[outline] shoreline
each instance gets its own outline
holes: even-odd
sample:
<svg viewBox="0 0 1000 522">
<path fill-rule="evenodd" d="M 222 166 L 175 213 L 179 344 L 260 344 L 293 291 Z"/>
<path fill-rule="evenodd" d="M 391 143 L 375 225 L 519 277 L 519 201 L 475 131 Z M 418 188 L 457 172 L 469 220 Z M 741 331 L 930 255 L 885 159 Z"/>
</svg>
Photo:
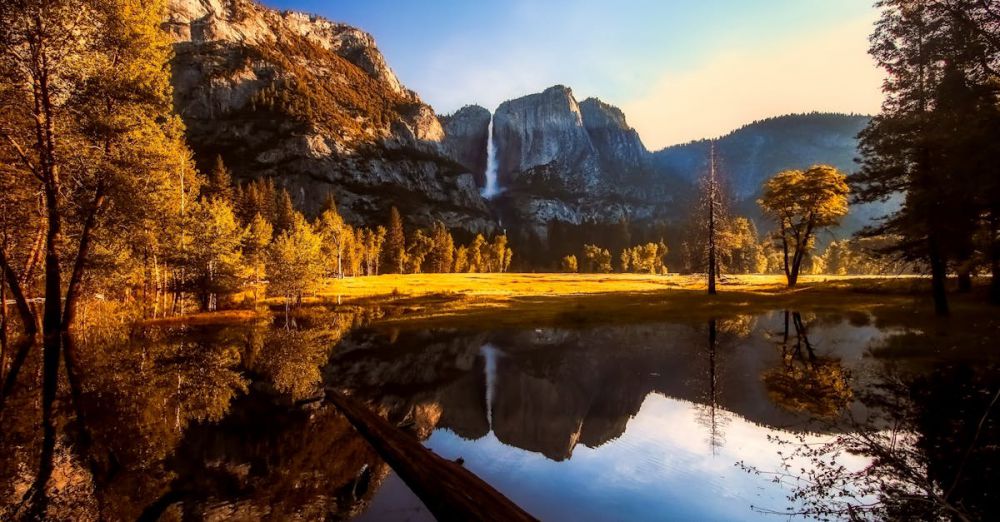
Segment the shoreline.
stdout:
<svg viewBox="0 0 1000 522">
<path fill-rule="evenodd" d="M 385 327 L 468 325 L 488 321 L 495 326 L 511 326 L 535 323 L 577 325 L 592 323 L 643 322 L 668 317 L 697 319 L 786 308 L 813 311 L 879 312 L 890 315 L 926 315 L 928 320 L 937 322 L 929 296 L 930 279 L 923 276 L 840 276 L 818 275 L 803 276 L 796 288 L 787 289 L 782 275 L 739 275 L 722 278 L 717 296 L 707 295 L 703 275 L 582 274 L 546 273 L 430 274 L 385 275 L 324 280 L 319 290 L 303 299 L 302 308 L 326 307 L 332 311 L 360 308 L 379 309 L 380 313 L 372 325 Z M 281 298 L 267 298 L 255 310 L 238 308 L 139 321 L 143 325 L 206 324 L 242 322 L 273 316 L 285 306 Z M 980 295 L 974 294 L 954 294 L 955 314 L 983 313 Z"/>
</svg>

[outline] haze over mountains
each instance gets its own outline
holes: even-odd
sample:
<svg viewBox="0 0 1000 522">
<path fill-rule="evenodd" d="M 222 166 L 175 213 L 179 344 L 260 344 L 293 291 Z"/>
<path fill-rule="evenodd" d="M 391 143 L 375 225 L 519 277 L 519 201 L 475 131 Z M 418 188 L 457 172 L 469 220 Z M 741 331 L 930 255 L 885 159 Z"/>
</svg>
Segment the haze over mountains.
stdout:
<svg viewBox="0 0 1000 522">
<path fill-rule="evenodd" d="M 297 205 L 308 213 L 316 211 L 328 193 L 334 193 L 341 213 L 355 223 L 382 224 L 394 204 L 411 225 L 426 226 L 439 219 L 460 234 L 506 230 L 516 244 L 546 247 L 554 223 L 578 228 L 573 236 L 584 242 L 588 224 L 612 226 L 626 221 L 635 229 L 668 227 L 682 218 L 707 158 L 706 140 L 649 152 L 620 109 L 594 98 L 578 100 L 571 89 L 562 85 L 502 103 L 494 112 L 472 104 L 450 115 L 438 115 L 395 76 L 370 35 L 356 28 L 305 14 L 274 11 L 248 0 L 171 0 L 165 27 L 176 41 L 173 68 L 176 108 L 187 126 L 190 143 L 200 164 L 208 165 L 218 153 L 241 181 L 269 175 L 290 190 Z M 782 169 L 829 163 L 851 172 L 858 134 L 868 117 L 837 114 L 811 114 L 779 117 L 751 124 L 720 139 L 718 145 L 726 179 L 742 207 L 751 207 L 763 180 Z M 490 201 L 482 197 L 491 117 L 501 193 Z M 848 228 L 859 227 L 857 218 Z"/>
</svg>

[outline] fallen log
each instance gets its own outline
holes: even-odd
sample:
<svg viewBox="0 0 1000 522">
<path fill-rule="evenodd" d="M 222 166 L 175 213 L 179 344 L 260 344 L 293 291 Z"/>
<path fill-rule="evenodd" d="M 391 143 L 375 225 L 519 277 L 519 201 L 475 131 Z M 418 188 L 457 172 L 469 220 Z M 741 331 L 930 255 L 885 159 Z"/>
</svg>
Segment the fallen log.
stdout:
<svg viewBox="0 0 1000 522">
<path fill-rule="evenodd" d="M 438 520 L 472 520 L 527 521 L 536 519 L 474 474 L 458 464 L 442 458 L 423 446 L 411 435 L 395 427 L 358 401 L 329 388 L 326 397 L 341 411 L 354 427 L 374 448 L 424 504 Z"/>
</svg>

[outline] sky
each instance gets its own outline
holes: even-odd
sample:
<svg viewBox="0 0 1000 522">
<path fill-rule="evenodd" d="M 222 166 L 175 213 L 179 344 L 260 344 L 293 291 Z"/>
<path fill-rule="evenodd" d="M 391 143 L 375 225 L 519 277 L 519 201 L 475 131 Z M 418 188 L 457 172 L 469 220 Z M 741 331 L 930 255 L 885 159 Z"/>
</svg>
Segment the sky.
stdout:
<svg viewBox="0 0 1000 522">
<path fill-rule="evenodd" d="M 870 0 L 551 0 L 263 0 L 270 7 L 309 12 L 359 27 L 372 34 L 398 78 L 442 115 L 472 103 L 492 109 L 505 100 L 540 91 L 557 83 L 570 86 L 578 100 L 594 96 L 621 108 L 650 150 L 695 139 L 720 136 L 751 121 L 777 115 L 814 111 L 877 113 L 882 100 L 881 87 L 883 75 L 867 54 L 867 39 L 877 15 Z"/>
</svg>

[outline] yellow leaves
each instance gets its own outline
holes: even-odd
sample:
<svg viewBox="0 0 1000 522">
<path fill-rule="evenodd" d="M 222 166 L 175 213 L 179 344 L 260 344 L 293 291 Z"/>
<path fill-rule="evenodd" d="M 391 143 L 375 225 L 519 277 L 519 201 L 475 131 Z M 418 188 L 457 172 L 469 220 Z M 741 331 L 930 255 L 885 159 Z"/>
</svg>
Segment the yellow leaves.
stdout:
<svg viewBox="0 0 1000 522">
<path fill-rule="evenodd" d="M 779 220 L 783 219 L 801 222 L 804 220 L 812 222 L 812 228 L 835 225 L 848 211 L 847 195 L 850 191 L 846 181 L 846 176 L 834 167 L 827 165 L 814 165 L 805 171 L 797 170 L 788 170 L 780 172 L 766 182 L 763 195 L 759 202 L 763 210 L 770 216 Z"/>
<path fill-rule="evenodd" d="M 278 295 L 289 297 L 309 291 L 319 280 L 322 275 L 322 242 L 320 236 L 315 233 L 311 224 L 299 213 L 295 213 L 291 227 L 276 238 L 271 247 L 270 262 L 267 267 L 270 285 L 269 290 Z"/>
</svg>

